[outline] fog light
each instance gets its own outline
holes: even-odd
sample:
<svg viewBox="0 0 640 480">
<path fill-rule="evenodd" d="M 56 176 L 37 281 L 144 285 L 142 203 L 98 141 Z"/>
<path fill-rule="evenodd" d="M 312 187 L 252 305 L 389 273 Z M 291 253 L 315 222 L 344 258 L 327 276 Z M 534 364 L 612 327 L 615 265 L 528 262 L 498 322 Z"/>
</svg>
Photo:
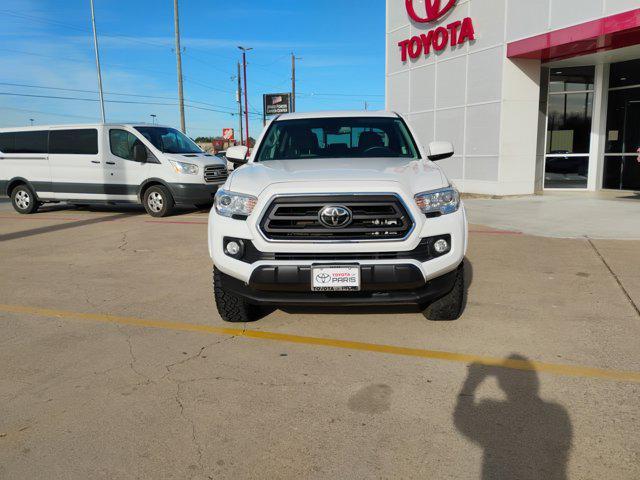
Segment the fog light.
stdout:
<svg viewBox="0 0 640 480">
<path fill-rule="evenodd" d="M 449 243 L 444 239 L 439 239 L 434 243 L 434 247 L 435 251 L 439 254 L 443 254 L 449 251 Z"/>
<path fill-rule="evenodd" d="M 231 240 L 226 243 L 225 252 L 230 256 L 235 258 L 239 258 L 243 256 L 244 246 L 242 240 Z"/>
</svg>

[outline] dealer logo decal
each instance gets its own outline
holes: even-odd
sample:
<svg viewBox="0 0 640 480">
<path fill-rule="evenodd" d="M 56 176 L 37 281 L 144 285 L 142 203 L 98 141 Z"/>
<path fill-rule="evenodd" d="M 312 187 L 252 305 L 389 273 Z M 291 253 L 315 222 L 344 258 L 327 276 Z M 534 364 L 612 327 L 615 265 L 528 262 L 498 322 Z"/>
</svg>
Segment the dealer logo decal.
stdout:
<svg viewBox="0 0 640 480">
<path fill-rule="evenodd" d="M 406 0 L 406 8 L 409 15 L 414 21 L 421 23 L 426 23 L 435 21 L 444 16 L 447 12 L 453 8 L 457 0 L 448 0 L 448 3 L 442 8 L 442 0 L 424 0 L 427 16 L 422 18 L 416 11 L 414 5 L 414 0 Z"/>
</svg>

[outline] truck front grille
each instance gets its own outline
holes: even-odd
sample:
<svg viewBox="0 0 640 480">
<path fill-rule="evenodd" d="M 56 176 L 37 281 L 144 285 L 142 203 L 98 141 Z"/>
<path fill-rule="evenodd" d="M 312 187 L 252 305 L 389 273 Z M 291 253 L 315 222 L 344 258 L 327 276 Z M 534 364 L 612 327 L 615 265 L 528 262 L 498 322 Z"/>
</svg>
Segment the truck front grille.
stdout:
<svg viewBox="0 0 640 480">
<path fill-rule="evenodd" d="M 380 241 L 401 240 L 407 237 L 413 228 L 413 221 L 399 197 L 391 194 L 379 195 L 338 195 L 316 196 L 283 196 L 275 198 L 266 210 L 260 223 L 260 228 L 267 239 L 289 241 Z M 320 213 L 327 206 L 343 207 L 351 211 L 351 221 L 343 227 L 328 227 L 320 221 Z"/>
<path fill-rule="evenodd" d="M 225 166 L 217 165 L 209 165 L 204 167 L 204 178 L 206 183 L 224 183 L 228 176 L 228 172 Z"/>
</svg>

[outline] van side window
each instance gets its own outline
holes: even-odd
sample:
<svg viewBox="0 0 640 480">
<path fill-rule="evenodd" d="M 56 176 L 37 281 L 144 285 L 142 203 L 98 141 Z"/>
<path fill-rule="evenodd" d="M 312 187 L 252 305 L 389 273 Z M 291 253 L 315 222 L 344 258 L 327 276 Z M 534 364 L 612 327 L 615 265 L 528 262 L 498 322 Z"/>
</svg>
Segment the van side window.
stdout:
<svg viewBox="0 0 640 480">
<path fill-rule="evenodd" d="M 48 131 L 26 131 L 24 132 L 10 132 L 0 134 L 0 149 L 3 153 L 24 154 L 47 154 L 47 147 Z"/>
<path fill-rule="evenodd" d="M 51 130 L 49 137 L 49 153 L 54 154 L 67 154 L 90 155 L 98 154 L 98 138 L 97 129 L 78 129 L 74 130 Z"/>
<path fill-rule="evenodd" d="M 134 160 L 134 146 L 143 143 L 134 135 L 127 131 L 119 129 L 111 129 L 109 132 L 110 149 L 112 154 L 121 158 L 128 160 Z"/>
</svg>

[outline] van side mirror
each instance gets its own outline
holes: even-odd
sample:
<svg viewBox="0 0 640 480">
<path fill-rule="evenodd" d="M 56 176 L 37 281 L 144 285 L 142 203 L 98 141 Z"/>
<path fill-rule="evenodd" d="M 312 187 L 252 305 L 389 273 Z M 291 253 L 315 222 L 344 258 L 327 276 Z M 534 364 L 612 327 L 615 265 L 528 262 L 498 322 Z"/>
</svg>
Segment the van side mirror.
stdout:
<svg viewBox="0 0 640 480">
<path fill-rule="evenodd" d="M 242 165 L 248 163 L 248 158 L 247 158 L 249 150 L 247 146 L 230 146 L 226 151 L 226 158 L 231 162 L 236 165 Z"/>
<path fill-rule="evenodd" d="M 454 154 L 454 148 L 451 142 L 441 142 L 437 141 L 429 143 L 429 152 L 428 156 L 429 160 L 433 161 L 437 161 L 452 157 Z"/>
<path fill-rule="evenodd" d="M 146 147 L 142 144 L 135 144 L 134 147 L 133 151 L 134 161 L 138 162 L 143 163 L 147 162 L 148 157 L 148 153 Z"/>
</svg>

